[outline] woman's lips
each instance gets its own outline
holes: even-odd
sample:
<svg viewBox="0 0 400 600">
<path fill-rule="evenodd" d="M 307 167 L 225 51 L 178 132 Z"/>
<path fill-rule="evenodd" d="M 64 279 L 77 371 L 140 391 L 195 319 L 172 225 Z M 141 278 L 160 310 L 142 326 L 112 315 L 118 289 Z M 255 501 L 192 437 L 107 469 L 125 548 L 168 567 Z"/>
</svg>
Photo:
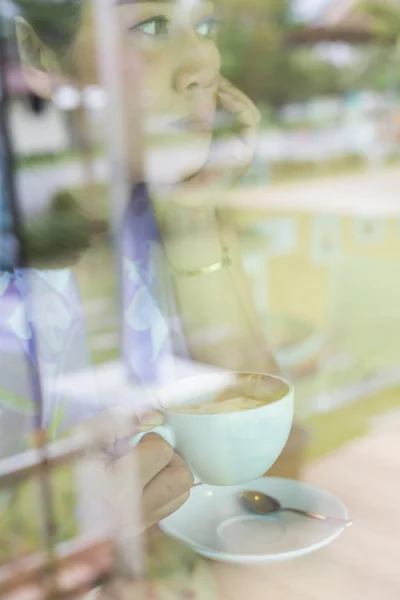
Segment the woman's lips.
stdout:
<svg viewBox="0 0 400 600">
<path fill-rule="evenodd" d="M 197 133 L 210 134 L 212 130 L 212 123 L 209 121 L 204 119 L 190 118 L 185 119 L 181 119 L 173 122 L 172 127 L 176 130 L 192 133 Z"/>
</svg>

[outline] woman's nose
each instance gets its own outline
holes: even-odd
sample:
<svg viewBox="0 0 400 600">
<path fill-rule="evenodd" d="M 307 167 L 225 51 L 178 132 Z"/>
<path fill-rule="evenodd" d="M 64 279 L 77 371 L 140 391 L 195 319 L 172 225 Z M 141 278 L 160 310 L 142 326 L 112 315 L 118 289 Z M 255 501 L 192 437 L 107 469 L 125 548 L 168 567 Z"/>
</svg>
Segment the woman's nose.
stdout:
<svg viewBox="0 0 400 600">
<path fill-rule="evenodd" d="M 190 45 L 186 44 L 181 50 L 179 54 L 179 61 L 175 69 L 173 85 L 175 90 L 179 93 L 183 93 L 197 89 L 201 90 L 212 86 L 216 77 L 216 72 L 213 66 L 213 60 L 207 54 L 197 39 L 194 39 Z"/>
</svg>

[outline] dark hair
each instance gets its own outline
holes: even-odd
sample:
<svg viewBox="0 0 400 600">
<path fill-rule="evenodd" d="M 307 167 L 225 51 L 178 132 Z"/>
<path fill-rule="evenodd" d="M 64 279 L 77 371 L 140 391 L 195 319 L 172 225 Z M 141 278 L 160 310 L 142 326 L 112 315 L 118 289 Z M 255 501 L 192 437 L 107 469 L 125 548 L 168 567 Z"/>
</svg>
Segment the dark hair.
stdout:
<svg viewBox="0 0 400 600">
<path fill-rule="evenodd" d="M 32 27 L 43 43 L 57 52 L 61 53 L 65 51 L 72 45 L 79 27 L 82 8 L 84 0 L 15 0 L 16 6 L 20 9 L 20 13 Z"/>
</svg>

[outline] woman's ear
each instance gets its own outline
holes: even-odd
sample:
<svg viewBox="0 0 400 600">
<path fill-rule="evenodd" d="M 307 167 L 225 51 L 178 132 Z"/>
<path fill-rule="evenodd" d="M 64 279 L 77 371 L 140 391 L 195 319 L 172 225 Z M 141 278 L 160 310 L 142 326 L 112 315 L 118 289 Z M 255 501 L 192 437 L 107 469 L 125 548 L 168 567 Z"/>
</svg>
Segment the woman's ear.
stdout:
<svg viewBox="0 0 400 600">
<path fill-rule="evenodd" d="M 26 80 L 28 85 L 34 94 L 45 99 L 50 99 L 55 87 L 55 82 L 61 77 L 61 68 L 56 56 L 55 52 L 48 48 L 40 39 L 34 30 L 26 20 L 18 16 L 15 21 L 16 27 L 16 34 L 20 58 Z"/>
</svg>

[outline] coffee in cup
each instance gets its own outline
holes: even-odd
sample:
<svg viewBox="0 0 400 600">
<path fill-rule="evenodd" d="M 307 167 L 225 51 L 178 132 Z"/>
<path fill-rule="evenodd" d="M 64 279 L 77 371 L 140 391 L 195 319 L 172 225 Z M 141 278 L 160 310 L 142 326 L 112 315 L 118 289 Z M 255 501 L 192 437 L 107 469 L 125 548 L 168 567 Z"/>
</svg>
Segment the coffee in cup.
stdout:
<svg viewBox="0 0 400 600">
<path fill-rule="evenodd" d="M 185 461 L 198 481 L 217 486 L 234 486 L 254 481 L 270 469 L 281 453 L 286 443 L 291 429 L 293 418 L 294 391 L 292 385 L 283 379 L 270 375 L 243 373 L 219 373 L 197 376 L 178 381 L 157 394 L 164 412 L 164 425 L 153 430 L 167 441 Z"/>
<path fill-rule="evenodd" d="M 258 377 L 253 377 L 249 376 L 245 378 L 238 378 L 234 385 L 225 389 L 221 392 L 215 394 L 215 397 L 202 402 L 180 406 L 171 405 L 165 410 L 178 414 L 203 415 L 212 415 L 225 414 L 257 409 L 281 399 L 287 394 L 287 384 L 278 378 L 261 379 Z"/>
</svg>

